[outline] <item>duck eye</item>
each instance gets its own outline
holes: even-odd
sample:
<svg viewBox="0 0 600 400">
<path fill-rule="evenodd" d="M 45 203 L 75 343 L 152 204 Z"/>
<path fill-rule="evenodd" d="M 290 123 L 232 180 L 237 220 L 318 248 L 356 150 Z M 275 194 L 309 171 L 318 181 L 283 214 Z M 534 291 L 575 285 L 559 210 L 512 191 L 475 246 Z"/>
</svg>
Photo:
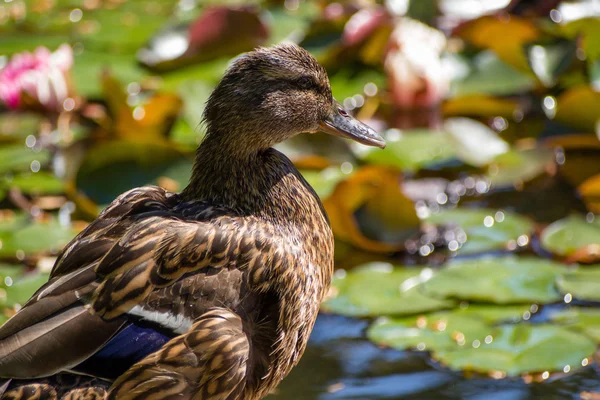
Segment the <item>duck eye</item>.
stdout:
<svg viewBox="0 0 600 400">
<path fill-rule="evenodd" d="M 311 88 L 312 84 L 313 83 L 311 78 L 309 77 L 303 77 L 298 80 L 298 84 L 301 88 L 306 89 L 307 89 Z"/>
<path fill-rule="evenodd" d="M 341 113 L 339 114 L 345 117 L 349 117 L 349 115 L 346 110 L 342 108 L 338 108 L 338 112 Z"/>
</svg>

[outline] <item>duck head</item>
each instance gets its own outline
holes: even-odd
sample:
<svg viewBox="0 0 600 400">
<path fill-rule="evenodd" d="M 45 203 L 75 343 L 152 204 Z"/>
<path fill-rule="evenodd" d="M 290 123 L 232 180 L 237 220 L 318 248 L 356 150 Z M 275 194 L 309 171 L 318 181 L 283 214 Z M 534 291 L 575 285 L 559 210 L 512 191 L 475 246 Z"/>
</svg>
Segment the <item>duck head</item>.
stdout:
<svg viewBox="0 0 600 400">
<path fill-rule="evenodd" d="M 234 61 L 211 95 L 206 105 L 204 117 L 207 127 L 207 138 L 217 138 L 222 145 L 229 143 L 240 151 L 261 151 L 300 133 L 314 133 L 320 131 L 350 139 L 369 146 L 385 147 L 385 141 L 371 128 L 354 118 L 334 99 L 325 69 L 305 49 L 293 44 L 283 44 L 267 48 L 261 48 L 243 55 Z"/>
</svg>

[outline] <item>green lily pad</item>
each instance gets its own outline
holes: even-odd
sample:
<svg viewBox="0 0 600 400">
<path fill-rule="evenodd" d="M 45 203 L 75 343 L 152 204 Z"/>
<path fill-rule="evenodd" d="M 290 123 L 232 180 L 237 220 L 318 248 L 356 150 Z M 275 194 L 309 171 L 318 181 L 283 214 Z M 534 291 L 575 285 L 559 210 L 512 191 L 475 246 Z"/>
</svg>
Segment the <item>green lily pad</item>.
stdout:
<svg viewBox="0 0 600 400">
<path fill-rule="evenodd" d="M 341 168 L 337 166 L 332 166 L 320 171 L 310 170 L 301 170 L 302 175 L 316 192 L 322 200 L 329 197 L 338 183 L 342 180 L 348 177 L 348 174 L 342 172 Z"/>
<path fill-rule="evenodd" d="M 481 343 L 485 343 L 486 337 L 495 335 L 496 329 L 493 324 L 504 321 L 519 321 L 523 314 L 529 310 L 529 306 L 504 306 L 482 305 L 471 305 L 464 309 L 437 312 L 419 317 L 397 319 L 381 318 L 374 323 L 367 331 L 367 337 L 377 344 L 382 344 L 399 350 L 412 349 L 435 351 L 454 349 L 460 346 L 469 345 L 477 340 Z"/>
<path fill-rule="evenodd" d="M 167 177 L 176 181 L 179 187 L 176 189 L 182 189 L 187 184 L 191 171 L 192 160 L 184 155 L 181 151 L 171 145 L 158 143 L 142 143 L 123 141 L 112 141 L 93 147 L 87 154 L 77 174 L 76 181 L 77 187 L 98 204 L 107 204 L 120 194 L 132 188 L 156 182 L 160 177 Z"/>
<path fill-rule="evenodd" d="M 386 149 L 375 149 L 362 146 L 358 155 L 362 160 L 368 163 L 392 166 L 405 171 L 413 172 L 425 167 L 446 162 L 455 158 L 456 154 L 454 149 L 451 144 L 447 135 L 442 132 L 422 129 L 417 130 L 403 131 L 394 130 L 388 131 L 386 135 L 387 141 Z"/>
<path fill-rule="evenodd" d="M 557 278 L 557 285 L 561 293 L 566 294 L 570 294 L 575 298 L 581 300 L 600 301 L 600 266 L 591 266 L 587 267 L 582 267 L 564 274 Z"/>
<path fill-rule="evenodd" d="M 596 345 L 590 338 L 563 327 L 548 325 L 517 324 L 513 325 L 500 326 L 490 343 L 483 342 L 476 346 L 464 346 L 464 348 L 435 352 L 433 357 L 454 370 L 465 370 L 486 373 L 501 371 L 510 376 L 516 376 L 527 372 L 562 371 L 566 366 L 573 367 L 581 365 L 582 360 L 592 355 L 596 349 Z"/>
<path fill-rule="evenodd" d="M 480 167 L 488 164 L 496 157 L 509 151 L 509 145 L 487 126 L 473 119 L 461 117 L 456 117 L 447 119 L 444 124 L 444 130 L 448 135 L 449 141 L 455 150 L 457 158 L 466 163 L 473 166 Z"/>
<path fill-rule="evenodd" d="M 54 175 L 47 172 L 42 171 L 35 173 L 26 173 L 20 174 L 10 179 L 4 179 L 4 181 L 0 181 L 0 183 L 9 188 L 18 188 L 22 193 L 38 195 L 40 194 L 51 195 L 64 193 L 65 189 L 65 183 Z"/>
<path fill-rule="evenodd" d="M 414 314 L 451 307 L 456 304 L 450 300 L 440 300 L 423 294 L 422 285 L 433 273 L 431 269 L 424 269 L 396 267 L 386 263 L 371 263 L 336 276 L 332 282 L 334 297 L 323 303 L 323 310 L 349 316 L 406 315 Z"/>
<path fill-rule="evenodd" d="M 72 239 L 78 232 L 70 226 L 64 226 L 60 224 L 56 218 L 52 218 L 48 221 L 41 222 L 33 221 L 27 216 L 23 214 L 17 214 L 17 215 L 0 220 L 0 239 L 2 246 L 0 249 L 0 257 L 15 257 L 20 254 L 23 256 L 35 254 L 43 252 L 54 252 L 58 251 Z"/>
<path fill-rule="evenodd" d="M 423 284 L 426 293 L 438 297 L 455 298 L 466 300 L 490 302 L 498 304 L 510 304 L 531 302 L 546 303 L 559 300 L 561 296 L 555 286 L 555 281 L 566 268 L 552 261 L 530 257 L 504 256 L 506 257 L 473 259 L 454 262 Z"/>
<path fill-rule="evenodd" d="M 583 333 L 597 342 L 600 342 L 600 310 L 594 308 L 574 307 L 570 307 L 570 308 L 551 313 L 550 319 L 555 322 L 563 325 L 579 332 Z"/>
<path fill-rule="evenodd" d="M 0 173 L 23 171 L 30 170 L 32 162 L 37 161 L 42 165 L 48 162 L 50 158 L 49 152 L 45 150 L 38 152 L 36 152 L 24 145 L 16 145 L 9 145 L 0 147 Z"/>
<path fill-rule="evenodd" d="M 466 241 L 458 251 L 462 254 L 472 254 L 498 250 L 514 249 L 519 245 L 526 245 L 529 241 L 529 236 L 534 232 L 534 223 L 527 218 L 512 213 L 489 209 L 469 209 L 457 208 L 442 211 L 426 217 L 423 221 L 437 225 L 446 224 L 455 224 L 461 227 L 467 235 Z"/>
<path fill-rule="evenodd" d="M 471 66 L 471 71 L 464 79 L 456 81 L 452 83 L 452 91 L 454 95 L 461 96 L 475 94 L 507 95 L 526 92 L 535 87 L 536 83 L 534 79 L 518 71 L 498 58 L 492 51 L 483 51 L 475 57 Z"/>
<path fill-rule="evenodd" d="M 488 181 L 496 188 L 509 187 L 527 182 L 545 173 L 548 166 L 554 163 L 555 156 L 552 150 L 536 148 L 524 151 L 511 150 L 494 158 L 485 176 Z"/>
<path fill-rule="evenodd" d="M 5 288 L 5 298 L 0 297 L 0 306 L 7 307 L 12 307 L 25 304 L 34 293 L 39 288 L 48 281 L 49 274 L 35 272 L 33 273 L 27 274 L 16 280 L 9 286 Z"/>
<path fill-rule="evenodd" d="M 541 243 L 544 248 L 555 254 L 562 256 L 568 256 L 574 253 L 578 250 L 589 245 L 596 245 L 600 244 L 600 217 L 596 217 L 592 222 L 587 222 L 586 217 L 579 215 L 573 215 L 557 221 L 548 226 L 542 233 L 541 238 Z"/>
</svg>

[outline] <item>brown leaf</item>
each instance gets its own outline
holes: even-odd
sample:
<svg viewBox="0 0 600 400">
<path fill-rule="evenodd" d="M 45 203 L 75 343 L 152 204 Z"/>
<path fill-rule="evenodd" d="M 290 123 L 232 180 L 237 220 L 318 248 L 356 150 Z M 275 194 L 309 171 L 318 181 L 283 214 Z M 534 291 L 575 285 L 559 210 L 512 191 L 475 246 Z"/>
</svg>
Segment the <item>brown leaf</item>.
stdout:
<svg viewBox="0 0 600 400">
<path fill-rule="evenodd" d="M 331 196 L 323 202 L 329 215 L 334 233 L 340 240 L 344 240 L 364 250 L 383 253 L 399 251 L 403 249 L 405 239 L 416 232 L 420 225 L 413 203 L 402 193 L 401 186 L 402 175 L 395 169 L 379 166 L 364 166 L 348 179 L 339 183 Z M 366 227 L 360 225 L 362 220 L 368 221 L 370 225 Z M 364 230 L 375 230 L 377 231 L 367 236 Z M 365 217 L 359 220 L 360 213 L 365 213 Z"/>
<path fill-rule="evenodd" d="M 502 60 L 522 71 L 531 72 L 523 48 L 524 44 L 537 40 L 540 36 L 540 32 L 532 20 L 512 15 L 501 14 L 497 16 L 484 16 L 466 23 L 457 29 L 456 34 L 460 37 L 470 42 L 476 46 L 494 51 Z"/>
<path fill-rule="evenodd" d="M 583 182 L 578 188 L 578 190 L 584 201 L 589 211 L 594 212 L 592 213 L 600 214 L 600 173 Z"/>
<path fill-rule="evenodd" d="M 483 95 L 469 95 L 450 99 L 443 103 L 442 110 L 445 116 L 466 116 L 489 117 L 501 116 L 508 118 L 513 118 L 515 111 L 519 110 L 519 105 L 518 101 Z"/>
</svg>

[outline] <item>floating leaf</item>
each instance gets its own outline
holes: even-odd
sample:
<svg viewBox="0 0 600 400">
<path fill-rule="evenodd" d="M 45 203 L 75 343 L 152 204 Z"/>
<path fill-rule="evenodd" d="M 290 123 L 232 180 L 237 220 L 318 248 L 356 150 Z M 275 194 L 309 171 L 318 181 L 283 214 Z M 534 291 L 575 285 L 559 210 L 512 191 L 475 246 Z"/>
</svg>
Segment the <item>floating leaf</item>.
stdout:
<svg viewBox="0 0 600 400">
<path fill-rule="evenodd" d="M 542 83 L 547 87 L 555 85 L 558 79 L 568 68 L 575 57 L 577 46 L 575 41 L 564 40 L 550 45 L 534 44 L 527 47 L 527 55 L 530 67 Z"/>
<path fill-rule="evenodd" d="M 487 95 L 479 94 L 473 94 L 452 98 L 443 103 L 442 107 L 442 111 L 445 116 L 463 116 L 486 117 L 493 117 L 500 116 L 508 118 L 512 118 L 517 110 L 519 110 L 519 104 L 516 100 L 505 99 Z"/>
<path fill-rule="evenodd" d="M 0 306 L 9 307 L 13 307 L 16 305 L 24 305 L 35 292 L 39 288 L 48 281 L 49 274 L 35 272 L 33 273 L 27 274 L 13 282 L 12 285 L 5 288 L 6 294 L 6 299 L 0 299 Z"/>
<path fill-rule="evenodd" d="M 473 119 L 459 117 L 447 119 L 444 124 L 444 129 L 449 135 L 450 141 L 454 146 L 458 158 L 467 163 L 474 166 L 484 166 L 498 156 L 505 153 L 509 150 L 509 145 L 487 126 Z"/>
<path fill-rule="evenodd" d="M 468 22 L 461 26 L 457 32 L 458 36 L 470 42 L 479 47 L 492 50 L 503 60 L 513 66 L 523 71 L 529 71 L 528 65 L 523 48 L 526 43 L 532 42 L 539 38 L 540 33 L 533 20 L 520 17 L 512 14 L 509 19 L 502 16 L 484 16 Z"/>
<path fill-rule="evenodd" d="M 123 141 L 112 141 L 94 146 L 86 155 L 78 171 L 75 183 L 77 188 L 98 204 L 108 204 L 118 195 L 132 188 L 156 182 L 161 177 L 169 177 L 177 180 L 180 190 L 186 185 L 191 173 L 192 160 L 171 145 L 159 143 L 142 143 Z M 176 177 L 171 171 L 178 170 Z"/>
<path fill-rule="evenodd" d="M 566 365 L 573 367 L 580 366 L 583 359 L 592 355 L 596 347 L 595 343 L 587 337 L 566 328 L 550 325 L 515 324 L 499 327 L 491 343 L 481 343 L 479 347 L 470 346 L 459 349 L 435 352 L 434 357 L 448 367 L 455 370 L 464 370 L 485 373 L 500 371 L 510 376 L 516 376 L 527 372 L 562 371 Z"/>
<path fill-rule="evenodd" d="M 567 257 L 572 256 L 578 252 L 587 251 L 595 252 L 600 261 L 600 228 L 600 217 L 596 216 L 589 223 L 585 216 L 577 215 L 573 215 L 555 222 L 544 229 L 541 236 L 541 243 L 544 248 L 560 256 Z M 584 256 L 582 252 L 580 257 Z"/>
<path fill-rule="evenodd" d="M 103 74 L 103 92 L 114 120 L 114 131 L 116 138 L 144 142 L 164 140 L 167 132 L 181 108 L 181 101 L 178 96 L 167 93 L 159 93 L 154 95 L 144 104 L 132 109 L 127 102 L 127 96 L 122 88 L 121 83 L 109 74 Z"/>
<path fill-rule="evenodd" d="M 555 282 L 558 276 L 565 271 L 564 267 L 551 261 L 529 257 L 506 256 L 497 258 L 484 258 L 453 262 L 427 282 L 423 286 L 427 293 L 437 297 L 456 298 L 463 300 L 491 302 L 498 304 L 508 304 L 532 302 L 545 303 L 556 301 L 561 297 L 555 286 Z"/>
<path fill-rule="evenodd" d="M 0 147 L 0 173 L 23 171 L 27 171 L 30 170 L 32 162 L 37 161 L 42 165 L 48 162 L 50 158 L 50 155 L 48 151 L 44 150 L 37 152 L 23 145 L 9 145 Z"/>
<path fill-rule="evenodd" d="M 437 225 L 446 224 L 455 224 L 461 227 L 466 233 L 466 242 L 459 250 L 463 254 L 481 253 L 494 250 L 513 249 L 520 245 L 527 245 L 529 237 L 534 230 L 534 225 L 529 219 L 512 213 L 488 209 L 464 209 L 458 208 L 443 211 L 426 217 L 423 221 Z"/>
<path fill-rule="evenodd" d="M 457 80 L 452 83 L 453 93 L 458 96 L 477 94 L 502 95 L 509 95 L 527 92 L 535 87 L 535 79 L 515 69 L 498 58 L 494 53 L 487 51 L 483 51 L 474 58 L 471 72 L 463 79 Z"/>
<path fill-rule="evenodd" d="M 42 194 L 47 195 L 53 195 L 65 193 L 65 183 L 54 175 L 47 172 L 40 171 L 36 173 L 23 173 L 16 176 L 11 179 L 0 180 L 0 186 L 5 186 L 9 188 L 16 188 L 25 194 L 34 195 L 38 195 Z"/>
<path fill-rule="evenodd" d="M 588 85 L 581 85 L 568 89 L 560 94 L 556 100 L 557 104 L 555 120 L 586 132 L 594 132 L 596 128 L 596 124 L 600 119 L 600 93 L 596 91 Z"/>
<path fill-rule="evenodd" d="M 556 311 L 550 313 L 550 319 L 559 324 L 564 325 L 576 331 L 583 333 L 597 342 L 600 342 L 600 310 L 594 308 L 574 307 L 569 307 L 569 308 Z M 600 276 L 595 276 L 595 278 L 599 278 Z"/>
<path fill-rule="evenodd" d="M 370 163 L 391 166 L 406 171 L 414 172 L 422 168 L 446 162 L 455 158 L 455 152 L 448 139 L 448 136 L 439 131 L 425 130 L 417 130 L 403 131 L 394 130 L 386 132 L 387 144 L 385 150 L 362 147 L 359 156 L 363 161 Z"/>
<path fill-rule="evenodd" d="M 243 7 L 211 6 L 204 9 L 201 15 L 188 26 L 167 27 L 161 31 L 150 40 L 147 46 L 138 52 L 138 58 L 143 64 L 158 70 L 168 70 L 203 61 L 212 60 L 222 57 L 231 57 L 243 52 L 249 51 L 265 42 L 268 36 L 268 30 L 255 8 Z"/>
<path fill-rule="evenodd" d="M 329 197 L 338 183 L 343 179 L 347 177 L 346 173 L 342 172 L 341 168 L 336 166 L 332 166 L 320 171 L 308 170 L 302 170 L 301 172 L 303 176 L 320 197 L 321 199 L 325 199 Z"/>
<path fill-rule="evenodd" d="M 555 153 L 547 149 L 539 148 L 520 151 L 511 150 L 494 158 L 489 167 L 485 176 L 492 185 L 497 188 L 512 186 L 519 186 L 545 173 L 555 165 Z"/>
<path fill-rule="evenodd" d="M 323 202 L 328 213 L 333 231 L 337 238 L 349 242 L 362 249 L 377 252 L 391 252 L 401 250 L 406 239 L 418 231 L 420 224 L 413 203 L 402 192 L 400 184 L 402 177 L 395 169 L 376 166 L 365 166 L 345 180 L 339 183 L 330 197 Z"/>
<path fill-rule="evenodd" d="M 583 182 L 578 188 L 578 190 L 584 201 L 587 207 L 590 211 L 595 213 L 600 214 L 600 173 Z"/>
<path fill-rule="evenodd" d="M 455 302 L 448 300 L 440 300 L 423 294 L 421 284 L 433 275 L 432 269 L 424 269 L 397 267 L 384 263 L 374 263 L 353 269 L 343 274 L 337 274 L 332 283 L 333 298 L 327 300 L 323 305 L 323 310 L 350 316 L 406 315 L 452 307 Z"/>
<path fill-rule="evenodd" d="M 73 238 L 77 232 L 73 227 L 61 225 L 54 217 L 46 221 L 33 221 L 27 216 L 23 214 L 9 215 L 0 220 L 0 239 L 2 246 L 0 249 L 0 257 L 4 257 L 13 258 L 18 256 L 18 253 L 22 253 L 21 256 L 33 255 L 43 252 L 55 252 L 59 250 Z"/>
<path fill-rule="evenodd" d="M 557 285 L 562 294 L 571 294 L 572 297 L 581 300 L 600 301 L 600 266 L 591 266 L 587 267 L 582 267 L 564 274 L 557 279 Z"/>
<path fill-rule="evenodd" d="M 398 319 L 380 318 L 367 330 L 367 337 L 373 342 L 391 347 L 399 350 L 412 349 L 435 351 L 454 349 L 465 345 L 469 346 L 476 340 L 483 344 L 487 336 L 493 337 L 497 329 L 492 324 L 504 321 L 519 321 L 524 313 L 528 311 L 529 306 L 515 306 L 471 305 L 464 309 L 436 312 L 422 316 Z"/>
</svg>

